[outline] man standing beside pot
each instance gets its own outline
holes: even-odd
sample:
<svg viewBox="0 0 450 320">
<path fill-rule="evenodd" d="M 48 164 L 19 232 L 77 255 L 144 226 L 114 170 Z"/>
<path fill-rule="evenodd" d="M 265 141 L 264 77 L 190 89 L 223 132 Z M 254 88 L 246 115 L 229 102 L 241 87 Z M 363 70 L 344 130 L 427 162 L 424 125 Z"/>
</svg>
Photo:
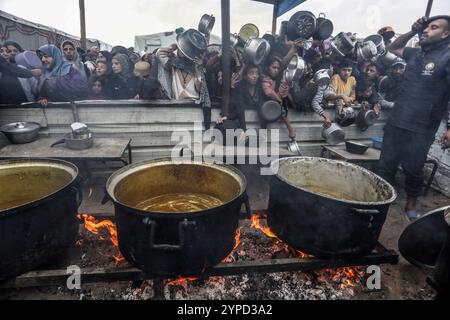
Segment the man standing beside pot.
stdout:
<svg viewBox="0 0 450 320">
<path fill-rule="evenodd" d="M 416 207 L 417 198 L 422 194 L 423 178 L 423 168 L 430 148 L 435 139 L 435 135 L 446 112 L 450 94 L 450 16 L 437 16 L 430 18 L 423 17 L 415 22 L 411 31 L 401 36 L 390 45 L 389 50 L 406 61 L 407 65 L 400 93 L 396 99 L 386 126 L 380 162 L 379 174 L 388 180 L 392 182 L 400 163 L 406 176 L 405 189 L 407 196 L 407 201 L 405 207 L 405 213 L 410 220 L 418 218 Z M 408 41 L 414 37 L 419 32 L 420 48 L 406 48 Z M 450 141 L 450 129 L 444 134 Z"/>
</svg>

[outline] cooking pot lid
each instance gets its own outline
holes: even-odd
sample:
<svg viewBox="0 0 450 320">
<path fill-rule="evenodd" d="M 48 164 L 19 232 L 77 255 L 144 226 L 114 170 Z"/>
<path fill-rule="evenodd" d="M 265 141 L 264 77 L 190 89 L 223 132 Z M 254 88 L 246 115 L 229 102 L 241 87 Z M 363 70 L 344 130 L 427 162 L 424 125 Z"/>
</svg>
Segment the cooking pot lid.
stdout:
<svg viewBox="0 0 450 320">
<path fill-rule="evenodd" d="M 445 213 L 450 207 L 446 207 L 432 211 L 408 225 L 401 235 L 398 242 L 398 247 L 401 254 L 405 259 L 415 266 L 422 267 L 433 268 L 436 262 L 447 235 L 448 225 L 444 217 Z"/>
<path fill-rule="evenodd" d="M 30 132 L 35 130 L 39 130 L 40 126 L 38 123 L 32 122 L 14 122 L 16 123 L 12 123 L 4 125 L 0 128 L 0 130 L 6 133 L 25 133 Z"/>
</svg>

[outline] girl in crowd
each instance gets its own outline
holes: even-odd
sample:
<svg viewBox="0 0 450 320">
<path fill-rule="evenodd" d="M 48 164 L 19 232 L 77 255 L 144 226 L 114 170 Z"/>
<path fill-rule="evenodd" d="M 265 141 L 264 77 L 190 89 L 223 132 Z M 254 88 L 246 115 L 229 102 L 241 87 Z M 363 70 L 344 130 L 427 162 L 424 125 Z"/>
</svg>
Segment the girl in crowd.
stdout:
<svg viewBox="0 0 450 320">
<path fill-rule="evenodd" d="M 104 91 L 105 84 L 103 79 L 100 77 L 93 75 L 90 79 L 90 92 L 88 98 L 90 100 L 105 100 L 106 98 Z"/>
<path fill-rule="evenodd" d="M 7 47 L 7 48 L 10 52 L 10 62 L 15 63 L 15 59 L 16 55 L 22 52 L 23 52 L 23 50 L 21 46 L 16 42 L 11 40 L 7 40 L 9 41 L 5 41 L 3 45 Z"/>
<path fill-rule="evenodd" d="M 108 98 L 116 100 L 125 99 L 133 99 L 136 95 L 136 84 L 135 78 L 131 72 L 128 58 L 126 55 L 118 53 L 120 54 L 116 54 L 112 60 L 112 74 L 107 85 L 107 92 L 110 96 Z"/>
<path fill-rule="evenodd" d="M 265 94 L 268 98 L 276 101 L 283 105 L 283 100 L 287 99 L 289 92 L 289 87 L 286 80 L 283 77 L 282 60 L 278 57 L 274 56 L 269 59 L 267 64 L 266 75 L 262 75 L 262 87 Z M 296 141 L 296 133 L 287 116 L 286 112 L 282 115 L 282 119 L 285 123 L 287 127 L 291 141 Z"/>
<path fill-rule="evenodd" d="M 225 115 L 221 115 L 216 121 L 219 126 L 228 120 L 232 120 L 236 122 L 236 128 L 240 128 L 246 131 L 245 109 L 254 110 L 258 111 L 263 103 L 267 100 L 261 86 L 259 67 L 253 65 L 247 65 L 243 72 L 243 79 L 237 87 L 232 93 L 230 108 L 229 113 Z M 265 128 L 266 124 L 262 122 L 262 127 Z"/>
</svg>

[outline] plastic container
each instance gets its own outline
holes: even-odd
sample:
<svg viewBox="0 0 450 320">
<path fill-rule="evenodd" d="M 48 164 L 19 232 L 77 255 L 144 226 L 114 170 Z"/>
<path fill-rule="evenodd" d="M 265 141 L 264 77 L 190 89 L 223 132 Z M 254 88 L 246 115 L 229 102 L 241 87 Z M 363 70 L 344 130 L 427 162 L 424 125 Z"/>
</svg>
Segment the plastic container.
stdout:
<svg viewBox="0 0 450 320">
<path fill-rule="evenodd" d="M 383 141 L 383 137 L 373 137 L 372 140 L 372 147 L 375 149 L 381 150 L 382 149 Z"/>
</svg>

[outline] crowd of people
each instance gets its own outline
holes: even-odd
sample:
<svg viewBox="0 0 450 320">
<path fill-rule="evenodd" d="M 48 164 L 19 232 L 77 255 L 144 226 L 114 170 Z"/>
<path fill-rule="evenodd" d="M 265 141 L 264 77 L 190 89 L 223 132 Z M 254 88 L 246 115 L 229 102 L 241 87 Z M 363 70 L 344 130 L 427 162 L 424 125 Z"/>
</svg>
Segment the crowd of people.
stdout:
<svg viewBox="0 0 450 320">
<path fill-rule="evenodd" d="M 0 45 L 1 72 L 0 83 L 0 104 L 17 104 L 36 101 L 45 106 L 50 102 L 87 100 L 150 99 L 198 100 L 205 107 L 211 107 L 211 101 L 220 101 L 222 93 L 222 48 L 218 45 L 210 45 L 194 59 L 189 59 L 178 49 L 177 44 L 150 52 L 135 52 L 134 48 L 113 47 L 111 51 L 100 51 L 98 47 L 92 47 L 87 52 L 79 48 L 71 41 L 65 41 L 59 46 L 51 44 L 42 46 L 35 51 L 24 51 L 19 43 L 9 40 Z M 267 34 L 262 37 L 270 44 L 271 50 L 261 64 L 255 65 L 244 53 L 243 46 L 230 48 L 232 60 L 231 103 L 228 113 L 222 115 L 215 121 L 217 125 L 232 121 L 237 128 L 246 129 L 245 109 L 258 110 L 265 101 L 274 100 L 284 105 L 284 111 L 281 118 L 286 125 L 291 139 L 295 141 L 296 133 L 288 118 L 288 109 L 306 110 L 311 109 L 323 117 L 325 126 L 329 126 L 333 121 L 325 110 L 329 104 L 336 106 L 338 115 L 343 115 L 346 108 L 357 103 L 377 111 L 391 108 L 400 89 L 406 63 L 400 59 L 390 66 L 338 57 L 333 54 L 329 39 L 324 41 L 288 40 L 285 35 L 274 36 Z M 304 75 L 297 81 L 290 83 L 286 81 L 285 70 L 292 57 L 297 54 L 307 63 Z M 331 78 L 330 85 L 320 85 L 315 82 L 315 73 L 327 70 Z M 391 28 L 384 28 L 379 31 L 388 45 L 394 33 Z M 43 66 L 30 63 L 32 54 L 37 56 Z M 261 119 L 261 127 L 268 125 Z"/>
</svg>

